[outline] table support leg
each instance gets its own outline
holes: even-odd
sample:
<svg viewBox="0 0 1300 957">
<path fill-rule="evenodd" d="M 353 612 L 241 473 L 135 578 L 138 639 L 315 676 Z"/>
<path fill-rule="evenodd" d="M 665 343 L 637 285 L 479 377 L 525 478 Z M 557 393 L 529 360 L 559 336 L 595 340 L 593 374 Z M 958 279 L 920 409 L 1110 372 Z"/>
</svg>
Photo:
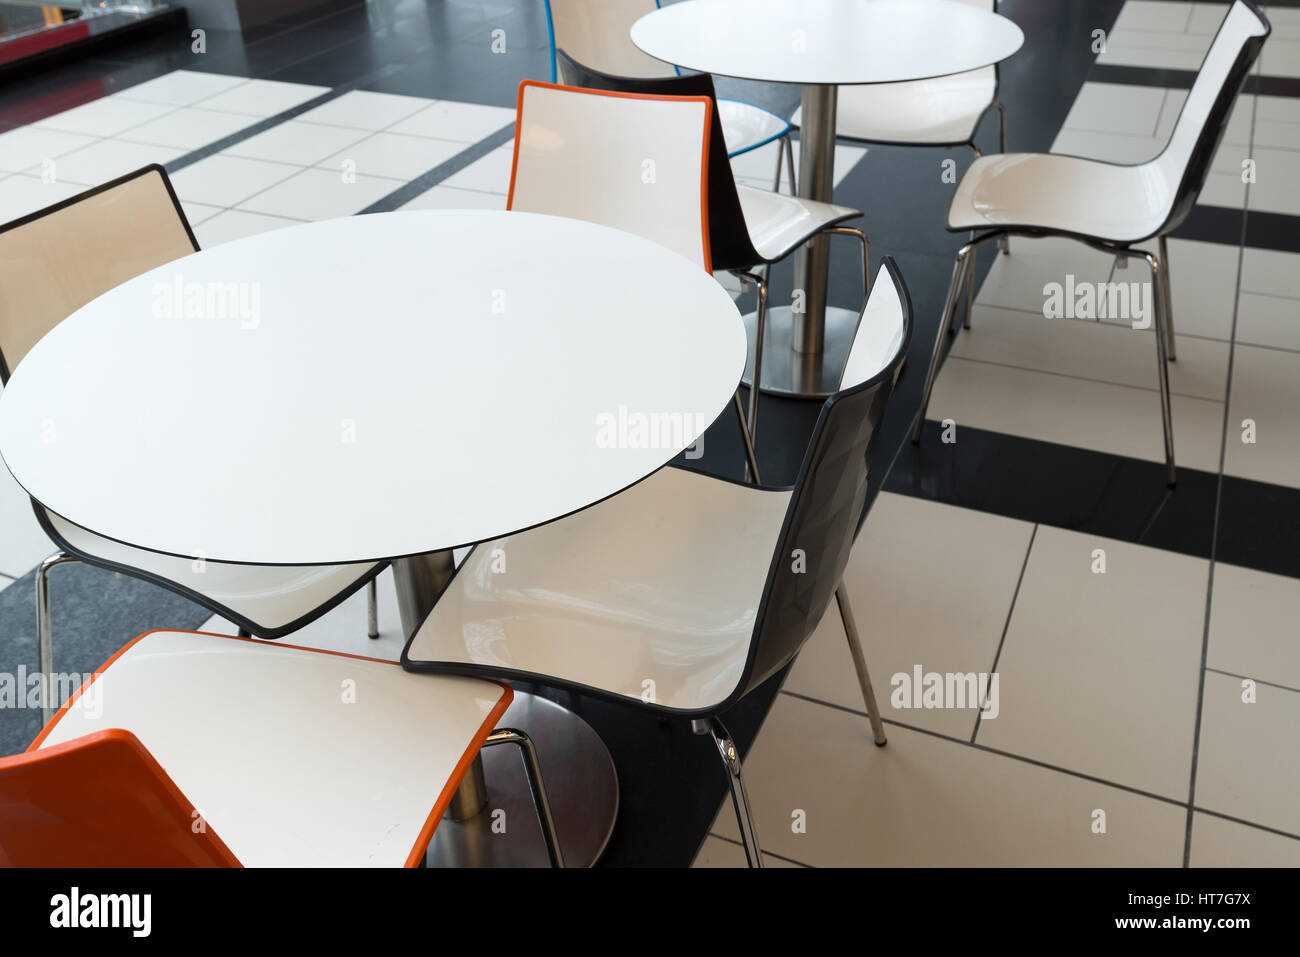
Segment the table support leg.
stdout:
<svg viewBox="0 0 1300 957">
<path fill-rule="evenodd" d="M 830 202 L 832 198 L 837 95 L 837 87 L 833 85 L 805 85 L 803 91 L 800 169 L 798 192 L 801 197 L 821 202 Z M 795 291 L 803 293 L 803 311 L 795 308 L 792 347 L 796 352 L 815 358 L 819 364 L 824 345 L 829 259 L 829 238 L 822 234 L 804 245 L 796 254 Z"/>
</svg>

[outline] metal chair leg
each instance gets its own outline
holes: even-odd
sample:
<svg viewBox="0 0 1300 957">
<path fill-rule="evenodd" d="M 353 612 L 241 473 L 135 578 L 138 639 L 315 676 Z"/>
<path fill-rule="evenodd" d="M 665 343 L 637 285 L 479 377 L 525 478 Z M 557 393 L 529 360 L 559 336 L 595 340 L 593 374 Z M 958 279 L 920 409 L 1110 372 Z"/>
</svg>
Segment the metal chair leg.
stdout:
<svg viewBox="0 0 1300 957">
<path fill-rule="evenodd" d="M 875 744 L 883 747 L 887 740 L 867 668 L 858 633 L 846 589 L 841 581 L 837 587 L 835 596 L 859 681 Z"/>
<path fill-rule="evenodd" d="M 1164 300 L 1167 358 L 1171 362 L 1176 361 L 1176 348 L 1172 306 L 1170 262 L 1167 245 L 1167 240 L 1165 236 L 1160 236 L 1158 245 L 1160 262 L 1164 265 L 1162 276 L 1162 292 Z"/>
<path fill-rule="evenodd" d="M 974 243 L 968 243 L 959 250 L 956 257 L 953 274 L 942 315 L 936 333 L 935 342 L 925 384 L 922 395 L 922 400 L 912 442 L 917 445 L 920 441 L 923 427 L 942 351 L 942 345 L 949 328 L 955 317 L 956 304 L 960 293 L 967 263 L 973 251 Z"/>
<path fill-rule="evenodd" d="M 371 579 L 367 587 L 367 617 L 368 637 L 373 640 L 379 638 L 377 595 L 377 577 Z"/>
<path fill-rule="evenodd" d="M 738 419 L 747 462 L 746 469 L 746 480 L 752 484 L 757 485 L 761 483 L 751 433 L 747 424 L 739 389 L 733 395 L 734 406 Z"/>
<path fill-rule="evenodd" d="M 1006 131 L 1006 112 L 1005 107 L 1000 101 L 995 99 L 992 105 L 997 109 L 999 114 L 1000 146 L 1000 152 L 1005 154 L 1007 150 Z"/>
<path fill-rule="evenodd" d="M 862 247 L 862 267 L 864 298 L 864 305 L 870 294 L 870 282 L 871 278 L 870 265 L 870 240 L 863 231 L 854 227 L 842 226 L 829 227 L 824 232 L 835 234 L 852 236 L 858 240 Z"/>
<path fill-rule="evenodd" d="M 788 176 L 790 183 L 790 195 L 797 195 L 797 187 L 792 141 L 788 132 L 783 139 L 784 144 L 783 149 L 786 159 Z"/>
<path fill-rule="evenodd" d="M 752 868 L 763 868 L 763 863 L 753 819 L 743 781 L 739 753 L 730 735 L 717 717 L 693 720 L 692 727 L 697 734 L 711 734 L 726 773 L 748 864 Z"/>
<path fill-rule="evenodd" d="M 744 414 L 738 407 L 742 437 L 746 447 L 748 478 L 754 485 L 760 482 L 754 450 L 756 444 L 758 403 L 761 390 L 761 375 L 767 313 L 767 278 L 770 267 L 766 267 L 762 278 L 743 270 L 733 270 L 732 274 L 738 278 L 746 289 L 751 286 L 755 287 L 757 297 L 754 354 L 754 371 L 750 388 L 748 413 Z M 735 397 L 739 404 L 739 391 Z"/>
<path fill-rule="evenodd" d="M 972 251 L 966 270 L 964 286 L 963 328 L 968 331 L 971 329 L 973 302 L 973 286 L 976 269 L 976 252 Z"/>
<path fill-rule="evenodd" d="M 527 778 L 550 861 L 552 867 L 564 868 L 563 854 L 546 791 L 539 761 L 532 741 L 525 733 L 516 729 L 498 728 L 486 738 L 484 747 L 506 743 L 518 745 L 524 761 Z"/>
<path fill-rule="evenodd" d="M 56 709 L 53 701 L 55 685 L 53 668 L 51 607 L 48 577 L 50 571 L 58 565 L 78 561 L 72 556 L 60 551 L 44 559 L 36 570 L 36 595 L 39 668 L 46 684 L 42 700 L 42 711 L 43 725 L 48 725 Z"/>
<path fill-rule="evenodd" d="M 1168 485 L 1172 488 L 1176 483 L 1176 473 L 1172 419 L 1172 409 L 1167 354 L 1168 328 L 1167 324 L 1168 304 L 1164 294 L 1167 280 L 1164 275 L 1165 265 L 1149 252 L 1141 254 L 1147 261 L 1152 273 L 1153 295 L 1155 315 L 1155 334 L 1158 364 L 1158 376 L 1168 479 Z"/>
</svg>

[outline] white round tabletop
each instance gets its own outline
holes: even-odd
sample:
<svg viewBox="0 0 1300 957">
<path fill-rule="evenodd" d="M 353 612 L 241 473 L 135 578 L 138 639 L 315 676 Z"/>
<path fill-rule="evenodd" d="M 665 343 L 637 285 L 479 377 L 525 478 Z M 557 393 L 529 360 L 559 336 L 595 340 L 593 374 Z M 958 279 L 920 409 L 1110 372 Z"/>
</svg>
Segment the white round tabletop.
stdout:
<svg viewBox="0 0 1300 957">
<path fill-rule="evenodd" d="M 567 515 L 631 486 L 691 446 L 731 400 L 745 365 L 746 341 L 738 311 L 726 291 L 696 264 L 642 237 L 580 221 L 518 212 L 451 210 L 366 215 L 281 229 L 203 251 L 142 275 L 106 293 L 59 324 L 24 357 L 0 397 L 0 455 L 23 488 L 48 509 L 98 534 L 156 552 L 251 564 L 330 564 L 401 557 L 490 539 Z"/>
<path fill-rule="evenodd" d="M 634 44 L 650 56 L 688 69 L 736 78 L 783 83 L 843 85 L 897 82 L 951 75 L 990 65 L 1013 55 L 1023 43 L 1023 31 L 1008 18 L 951 0 L 688 0 L 653 11 L 634 23 L 629 34 Z"/>
</svg>

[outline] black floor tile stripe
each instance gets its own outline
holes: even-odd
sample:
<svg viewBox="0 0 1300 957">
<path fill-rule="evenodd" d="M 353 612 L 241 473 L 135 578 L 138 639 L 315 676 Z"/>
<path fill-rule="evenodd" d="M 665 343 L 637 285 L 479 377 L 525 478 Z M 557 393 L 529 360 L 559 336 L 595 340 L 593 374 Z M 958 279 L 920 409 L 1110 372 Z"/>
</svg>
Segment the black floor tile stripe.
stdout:
<svg viewBox="0 0 1300 957">
<path fill-rule="evenodd" d="M 361 214 L 384 212 L 396 210 L 438 184 L 504 144 L 513 141 L 515 126 L 513 122 L 448 159 L 362 210 Z"/>
<path fill-rule="evenodd" d="M 1196 71 L 1167 68 L 1158 68 L 1102 63 L 1097 63 L 1089 76 L 1089 82 L 1158 87 L 1186 90 L 1190 90 L 1197 76 Z M 1243 88 L 1243 94 L 1250 95 L 1256 94 L 1291 98 L 1300 97 L 1300 78 L 1265 74 L 1251 74 L 1247 79 Z"/>
</svg>

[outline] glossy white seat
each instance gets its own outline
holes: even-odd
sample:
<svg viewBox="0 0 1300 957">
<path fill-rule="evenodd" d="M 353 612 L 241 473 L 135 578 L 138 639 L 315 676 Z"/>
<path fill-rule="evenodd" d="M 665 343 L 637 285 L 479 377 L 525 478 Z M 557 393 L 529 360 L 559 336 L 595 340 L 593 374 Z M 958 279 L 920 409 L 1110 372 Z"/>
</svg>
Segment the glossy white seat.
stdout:
<svg viewBox="0 0 1300 957">
<path fill-rule="evenodd" d="M 658 0 L 546 0 L 551 58 L 551 82 L 581 86 L 580 81 L 568 73 L 557 51 L 562 51 L 579 64 L 607 74 L 629 78 L 654 78 L 678 75 L 675 68 L 644 53 L 631 42 L 629 32 L 633 23 L 659 7 Z M 717 107 L 729 156 L 736 156 L 785 137 L 784 149 L 789 149 L 790 122 L 773 112 L 748 102 L 731 99 L 718 99 Z M 781 153 L 778 149 L 778 183 Z"/>
<path fill-rule="evenodd" d="M 736 191 L 743 212 L 744 224 L 756 252 L 769 264 L 786 257 L 816 233 L 861 215 L 858 210 L 737 184 Z"/>
<path fill-rule="evenodd" d="M 972 144 L 978 125 L 997 98 L 997 69 L 990 67 L 931 79 L 885 84 L 842 86 L 837 89 L 836 135 L 843 138 L 876 143 L 943 146 Z M 801 106 L 790 119 L 793 126 L 801 125 Z M 1005 149 L 1005 132 L 1003 128 L 1002 135 Z"/>
<path fill-rule="evenodd" d="M 341 602 L 385 568 L 386 562 L 303 566 L 246 565 L 182 558 L 132 547 L 93 533 L 36 505 L 38 520 L 65 550 L 84 561 L 151 581 L 188 597 L 200 596 L 208 607 L 245 630 L 266 638 L 288 634 Z"/>
<path fill-rule="evenodd" d="M 513 697 L 509 687 L 480 679 L 410 674 L 393 663 L 240 638 L 174 631 L 153 631 L 128 644 L 67 703 L 32 746 L 38 751 L 111 728 L 126 729 L 142 743 L 209 827 L 244 866 L 355 867 L 417 866 L 455 789 Z"/>
<path fill-rule="evenodd" d="M 1238 95 L 1271 29 L 1267 19 L 1250 0 L 1236 0 L 1223 20 L 1182 107 L 1169 140 L 1159 155 L 1143 163 L 1124 165 L 1058 154 L 1007 154 L 977 159 L 967 170 L 953 195 L 947 218 L 948 229 L 978 233 L 958 252 L 946 305 L 937 333 L 913 439 L 919 443 L 942 352 L 943 341 L 955 322 L 959 297 L 965 296 L 965 328 L 970 328 L 975 248 L 983 242 L 1016 234 L 1036 236 L 1059 235 L 1077 239 L 1109 253 L 1143 257 L 1151 268 L 1154 317 L 1130 316 L 1134 322 L 1154 320 L 1167 482 L 1171 487 L 1176 481 L 1171 398 L 1167 362 L 1176 358 L 1166 236 L 1184 222 L 1200 195 Z M 1158 239 L 1158 256 L 1134 245 L 1150 239 Z"/>
<path fill-rule="evenodd" d="M 402 665 L 414 670 L 496 676 L 573 689 L 633 705 L 709 721 L 790 661 L 821 618 L 833 593 L 840 602 L 877 742 L 885 742 L 846 597 L 838 586 L 865 500 L 867 471 L 875 438 L 910 335 L 910 303 L 893 261 L 887 257 L 855 334 L 841 390 L 825 404 L 794 488 L 760 488 L 670 466 L 611 499 L 556 522 L 476 546 L 402 652 Z M 746 845 L 755 850 L 733 745 L 715 729 L 730 774 Z"/>
</svg>

